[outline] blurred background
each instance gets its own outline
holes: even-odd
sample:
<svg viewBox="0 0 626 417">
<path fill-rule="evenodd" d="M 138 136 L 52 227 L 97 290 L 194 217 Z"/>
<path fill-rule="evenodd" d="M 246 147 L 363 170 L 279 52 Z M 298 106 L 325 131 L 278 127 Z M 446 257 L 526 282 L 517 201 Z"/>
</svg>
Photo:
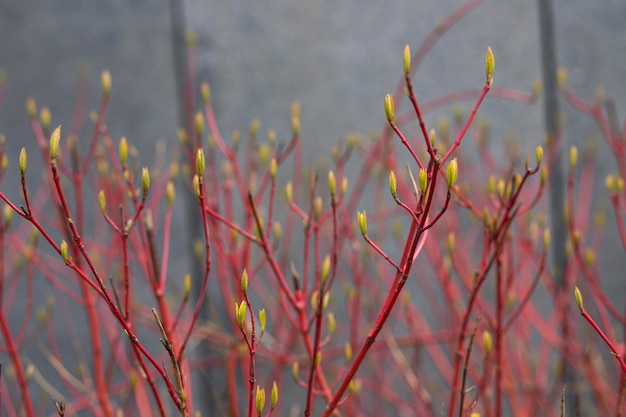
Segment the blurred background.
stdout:
<svg viewBox="0 0 626 417">
<path fill-rule="evenodd" d="M 261 132 L 274 127 L 280 141 L 290 137 L 290 106 L 295 99 L 302 104 L 301 129 L 305 156 L 329 156 L 331 146 L 351 132 L 367 133 L 384 127 L 383 96 L 394 91 L 402 73 L 402 51 L 407 42 L 415 50 L 438 23 L 463 3 L 459 0 L 334 0 L 237 0 L 139 1 L 105 0 L 84 3 L 66 0 L 1 0 L 0 9 L 0 66 L 7 73 L 5 93 L 0 111 L 0 132 L 6 135 L 11 165 L 1 187 L 9 196 L 18 197 L 16 159 L 22 145 L 35 154 L 35 145 L 24 106 L 28 96 L 51 109 L 53 126 L 70 123 L 78 79 L 87 81 L 89 110 L 96 109 L 100 96 L 100 72 L 109 69 L 114 84 L 106 123 L 115 141 L 125 135 L 139 150 L 146 165 L 151 165 L 156 141 L 164 140 L 169 148 L 177 147 L 176 131 L 180 125 L 175 52 L 172 45 L 172 10 L 180 12 L 177 24 L 198 34 L 198 79 L 210 82 L 215 112 L 224 137 L 237 127 L 245 132 L 254 117 L 261 121 Z M 531 91 L 534 82 L 541 77 L 539 22 L 536 2 L 513 0 L 487 0 L 459 22 L 435 45 L 413 78 L 419 101 L 424 101 L 459 89 L 480 88 L 484 82 L 484 49 L 490 44 L 497 59 L 493 85 Z M 557 0 L 554 4 L 558 63 L 568 68 L 571 90 L 591 100 L 597 88 L 604 85 L 608 98 L 614 99 L 622 120 L 626 112 L 626 1 Z M 480 112 L 492 121 L 492 145 L 503 153 L 507 144 L 504 138 L 517 137 L 526 151 L 543 142 L 544 135 L 542 102 L 527 106 L 488 97 Z M 595 123 L 563 103 L 566 144 L 580 144 L 598 133 Z M 172 246 L 173 272 L 182 275 L 190 270 L 184 244 Z M 599 158 L 609 161 L 600 167 L 599 179 L 616 168 L 601 144 Z M 426 117 L 433 124 L 441 114 L 451 114 L 448 107 Z M 616 262 L 624 254 L 618 249 L 606 262 Z M 88 141 L 91 130 L 87 123 L 80 139 Z M 182 211 L 178 211 L 178 223 L 187 226 Z M 614 280 L 618 290 L 623 282 L 622 276 Z M 176 239 L 186 240 L 185 232 L 179 232 Z"/>
</svg>

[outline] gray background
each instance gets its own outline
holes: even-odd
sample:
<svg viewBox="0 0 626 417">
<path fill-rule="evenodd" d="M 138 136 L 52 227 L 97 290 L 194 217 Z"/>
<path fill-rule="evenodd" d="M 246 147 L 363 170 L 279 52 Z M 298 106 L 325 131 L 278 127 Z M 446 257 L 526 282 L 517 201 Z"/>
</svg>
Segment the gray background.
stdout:
<svg viewBox="0 0 626 417">
<path fill-rule="evenodd" d="M 402 70 L 402 49 L 407 42 L 415 49 L 437 23 L 462 3 L 457 0 L 420 1 L 399 0 L 317 1 L 258 0 L 205 1 L 193 0 L 185 2 L 185 23 L 199 34 L 198 74 L 211 83 L 216 112 L 224 137 L 235 127 L 245 131 L 252 117 L 261 119 L 263 133 L 270 127 L 277 129 L 279 140 L 289 136 L 289 109 L 293 99 L 302 102 L 302 130 L 305 155 L 327 154 L 331 145 L 351 131 L 366 132 L 384 126 L 383 95 L 394 91 Z M 167 2 L 110 0 L 91 2 L 29 0 L 0 2 L 0 66 L 8 73 L 6 92 L 0 114 L 0 133 L 7 135 L 7 149 L 14 172 L 19 148 L 35 149 L 23 105 L 29 95 L 52 109 L 53 125 L 69 123 L 78 69 L 89 70 L 89 108 L 96 108 L 99 98 L 99 74 L 104 68 L 112 71 L 113 89 L 107 124 L 115 140 L 124 135 L 141 150 L 145 164 L 150 164 L 155 141 L 165 139 L 171 147 L 176 147 L 177 101 L 170 37 L 169 9 Z M 414 78 L 419 99 L 424 100 L 459 89 L 478 87 L 484 82 L 484 47 L 491 45 L 496 57 L 495 85 L 529 91 L 540 73 L 536 2 L 517 0 L 489 0 L 459 23 L 435 46 Z M 584 97 L 591 97 L 597 86 L 604 85 L 610 97 L 616 99 L 621 116 L 626 112 L 626 3 L 622 1 L 556 0 L 557 45 L 559 62 L 569 67 L 571 88 Z M 489 98 L 481 111 L 492 119 L 495 148 L 502 150 L 502 137 L 514 132 L 529 150 L 542 140 L 542 105 L 529 107 Z M 579 144 L 597 132 L 594 123 L 563 105 L 567 121 L 566 141 Z M 182 255 L 183 245 L 174 245 L 172 269 L 186 272 L 189 268 Z M 15 177 L 10 174 L 3 181 L 3 191 L 16 198 Z M 442 112 L 428 115 L 427 121 L 435 121 Z M 612 159 L 599 169 L 613 170 Z M 624 256 L 618 250 L 613 257 Z"/>
</svg>

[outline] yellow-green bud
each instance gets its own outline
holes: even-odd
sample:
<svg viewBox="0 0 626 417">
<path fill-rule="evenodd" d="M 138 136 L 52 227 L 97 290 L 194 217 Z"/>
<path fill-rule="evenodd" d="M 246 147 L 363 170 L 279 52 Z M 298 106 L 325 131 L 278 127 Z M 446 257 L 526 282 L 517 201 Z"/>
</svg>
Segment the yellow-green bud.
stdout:
<svg viewBox="0 0 626 417">
<path fill-rule="evenodd" d="M 241 289 L 244 296 L 246 296 L 248 289 L 248 285 L 249 281 L 247 271 L 248 270 L 244 269 L 241 278 Z"/>
<path fill-rule="evenodd" d="M 300 118 L 298 117 L 292 117 L 292 132 L 294 135 L 298 135 L 300 132 Z"/>
<path fill-rule="evenodd" d="M 314 363 L 314 367 L 316 367 L 321 363 L 322 357 L 322 352 L 320 351 L 318 351 L 315 357 Z"/>
<path fill-rule="evenodd" d="M 406 77 L 410 76 L 411 59 L 411 55 L 410 46 L 407 44 L 404 49 L 403 60 L 404 72 Z"/>
<path fill-rule="evenodd" d="M 144 197 L 148 195 L 147 194 L 150 188 L 150 175 L 149 170 L 147 167 L 143 167 L 145 168 L 142 168 L 142 190 Z"/>
<path fill-rule="evenodd" d="M 538 165 L 540 165 L 542 163 L 544 152 L 542 147 L 541 146 L 537 146 L 535 152 L 536 160 Z"/>
<path fill-rule="evenodd" d="M 278 167 L 277 162 L 275 158 L 273 158 L 270 163 L 270 174 L 272 179 L 275 179 L 277 173 L 277 169 Z"/>
<path fill-rule="evenodd" d="M 288 203 L 291 204 L 293 203 L 293 186 L 291 182 L 288 182 L 286 185 L 285 190 L 286 198 Z"/>
<path fill-rule="evenodd" d="M 253 119 L 250 125 L 249 132 L 250 136 L 255 136 L 257 135 L 260 128 L 260 120 L 258 119 Z"/>
<path fill-rule="evenodd" d="M 451 231 L 448 235 L 447 244 L 447 248 L 449 252 L 453 252 L 455 247 L 455 234 L 452 232 Z"/>
<path fill-rule="evenodd" d="M 427 177 L 427 173 L 425 169 L 421 168 L 419 173 L 418 176 L 418 185 L 420 193 L 423 195 L 426 193 L 427 186 L 427 182 L 428 178 Z"/>
<path fill-rule="evenodd" d="M 314 291 L 312 294 L 310 302 L 311 303 L 311 307 L 315 310 L 317 309 L 317 307 L 319 300 L 319 293 L 318 291 Z"/>
<path fill-rule="evenodd" d="M 298 382 L 299 368 L 299 364 L 297 361 L 293 363 L 292 368 L 292 375 L 296 383 Z"/>
<path fill-rule="evenodd" d="M 125 166 L 127 162 L 128 152 L 128 145 L 127 141 L 125 137 L 120 138 L 119 147 L 119 154 L 120 160 L 122 165 Z"/>
<path fill-rule="evenodd" d="M 394 102 L 393 98 L 391 94 L 387 94 L 384 99 L 384 104 L 386 119 L 387 117 L 388 122 L 392 123 L 394 119 L 395 115 Z"/>
<path fill-rule="evenodd" d="M 365 210 L 362 212 L 357 212 L 357 219 L 359 227 L 361 232 L 364 237 L 367 235 L 367 218 Z"/>
<path fill-rule="evenodd" d="M 197 149 L 196 160 L 196 171 L 198 175 L 198 176 L 203 177 L 204 175 L 206 162 L 205 161 L 205 156 L 204 152 L 202 148 Z"/>
<path fill-rule="evenodd" d="M 486 82 L 488 86 L 491 86 L 493 82 L 493 74 L 495 66 L 495 59 L 491 47 L 488 47 L 487 50 L 485 58 L 485 60 Z"/>
<path fill-rule="evenodd" d="M 197 136 L 201 138 L 203 134 L 204 124 L 204 117 L 202 113 L 203 112 L 197 112 L 195 116 L 195 127 Z"/>
<path fill-rule="evenodd" d="M 315 213 L 318 217 L 321 215 L 323 207 L 323 203 L 322 198 L 318 196 L 318 197 L 315 198 L 314 203 L 314 207 Z"/>
<path fill-rule="evenodd" d="M 335 198 L 334 197 L 336 193 L 336 180 L 334 172 L 331 169 L 328 173 L 328 184 L 331 197 Z"/>
<path fill-rule="evenodd" d="M 25 173 L 27 165 L 27 154 L 26 150 L 23 146 L 22 148 L 19 155 L 19 167 L 22 177 Z"/>
<path fill-rule="evenodd" d="M 341 186 L 341 191 L 343 197 L 347 192 L 348 186 L 348 181 L 347 177 L 343 177 L 342 179 Z"/>
<path fill-rule="evenodd" d="M 624 187 L 624 179 L 620 177 L 618 177 L 616 181 L 616 184 L 617 192 L 620 193 L 623 191 Z"/>
<path fill-rule="evenodd" d="M 101 79 L 101 85 L 102 91 L 104 96 L 107 97 L 110 95 L 111 87 L 111 76 L 109 71 L 107 70 L 106 70 L 102 72 Z"/>
<path fill-rule="evenodd" d="M 351 344 L 348 342 L 346 342 L 344 347 L 344 351 L 346 362 L 349 362 L 352 358 L 353 351 L 352 350 Z"/>
<path fill-rule="evenodd" d="M 282 235 L 282 226 L 280 222 L 276 221 L 273 224 L 273 230 L 274 238 L 278 241 L 281 239 Z"/>
<path fill-rule="evenodd" d="M 193 186 L 194 194 L 198 200 L 199 198 L 200 200 L 200 180 L 197 174 L 193 176 Z"/>
<path fill-rule="evenodd" d="M 430 129 L 429 134 L 429 138 L 431 145 L 431 146 L 435 147 L 436 145 L 437 136 L 436 131 L 435 129 Z"/>
<path fill-rule="evenodd" d="M 266 311 L 265 309 L 261 309 L 259 312 L 259 322 L 261 327 L 261 331 L 264 332 L 266 327 L 267 320 L 266 315 Z"/>
<path fill-rule="evenodd" d="M 389 187 L 393 198 L 396 199 L 397 197 L 397 181 L 395 173 L 392 169 L 389 173 Z"/>
<path fill-rule="evenodd" d="M 540 172 L 540 181 L 541 185 L 545 184 L 546 179 L 548 174 L 547 168 L 544 164 L 541 169 Z"/>
<path fill-rule="evenodd" d="M 493 344 L 492 339 L 492 337 L 489 331 L 485 330 L 483 333 L 483 343 L 486 355 L 489 355 L 492 349 Z"/>
<path fill-rule="evenodd" d="M 243 330 L 244 321 L 247 313 L 247 305 L 244 299 L 236 308 L 236 317 L 237 323 L 240 329 Z"/>
<path fill-rule="evenodd" d="M 13 211 L 9 205 L 5 205 L 3 209 L 3 218 L 5 226 L 5 228 L 8 228 L 11 222 L 13 215 Z"/>
<path fill-rule="evenodd" d="M 208 104 L 210 102 L 211 98 L 211 93 L 209 84 L 206 82 L 202 82 L 201 87 L 201 97 L 204 104 Z"/>
<path fill-rule="evenodd" d="M 61 126 L 58 126 L 52 133 L 50 139 L 50 158 L 52 163 L 55 164 L 56 162 L 56 158 L 58 157 L 61 132 Z"/>
<path fill-rule="evenodd" d="M 582 314 L 584 311 L 582 295 L 578 287 L 576 286 L 575 285 L 574 294 L 576 303 Z"/>
<path fill-rule="evenodd" d="M 190 274 L 186 274 L 184 277 L 183 284 L 184 295 L 187 296 L 189 296 L 191 290 L 192 284 L 191 276 Z"/>
<path fill-rule="evenodd" d="M 331 266 L 331 260 L 329 254 L 328 256 L 327 254 L 322 263 L 321 272 L 321 285 L 324 286 L 329 275 L 330 270 Z"/>
<path fill-rule="evenodd" d="M 327 317 L 328 319 L 328 333 L 332 335 L 336 329 L 336 321 L 333 313 L 328 313 Z"/>
<path fill-rule="evenodd" d="M 551 233 L 549 229 L 547 229 L 544 231 L 543 238 L 543 242 L 544 246 L 546 249 L 550 247 L 549 246 L 551 241 Z"/>
<path fill-rule="evenodd" d="M 68 263 L 68 245 L 66 241 L 64 239 L 61 243 L 60 248 L 60 253 L 64 262 Z"/>
<path fill-rule="evenodd" d="M 591 248 L 587 248 L 585 251 L 584 257 L 585 261 L 588 265 L 590 265 L 594 264 L 596 260 L 596 256 L 595 251 Z"/>
<path fill-rule="evenodd" d="M 257 413 L 258 417 L 261 417 L 265 403 L 265 390 L 259 386 L 257 386 L 256 395 L 256 405 Z"/>
<path fill-rule="evenodd" d="M 572 146 L 570 149 L 569 161 L 570 167 L 570 168 L 574 168 L 576 166 L 578 159 L 578 150 L 576 146 Z"/>
<path fill-rule="evenodd" d="M 51 116 L 50 109 L 47 107 L 43 107 L 40 112 L 40 123 L 44 131 L 48 131 L 50 127 L 51 120 Z"/>
<path fill-rule="evenodd" d="M 98 196 L 98 200 L 100 209 L 103 214 L 107 213 L 106 212 L 106 199 L 105 194 L 103 190 L 100 190 Z"/>
<path fill-rule="evenodd" d="M 175 197 L 175 187 L 172 181 L 167 182 L 166 191 L 166 200 L 169 207 L 171 207 L 174 201 Z"/>
<path fill-rule="evenodd" d="M 35 119 L 35 118 L 37 114 L 37 107 L 36 102 L 34 98 L 31 97 L 27 99 L 26 104 L 27 114 L 30 120 Z"/>
<path fill-rule="evenodd" d="M 448 165 L 446 173 L 446 177 L 449 190 L 450 189 L 452 188 L 456 181 L 458 176 L 458 167 L 457 158 L 453 158 Z"/>
<path fill-rule="evenodd" d="M 606 178 L 605 183 L 606 188 L 608 193 L 611 194 L 615 193 L 617 187 L 616 186 L 616 179 L 614 175 L 613 174 L 609 174 Z"/>
<path fill-rule="evenodd" d="M 278 402 L 278 390 L 276 382 L 274 380 L 271 392 L 271 407 L 272 409 L 275 408 Z"/>
</svg>

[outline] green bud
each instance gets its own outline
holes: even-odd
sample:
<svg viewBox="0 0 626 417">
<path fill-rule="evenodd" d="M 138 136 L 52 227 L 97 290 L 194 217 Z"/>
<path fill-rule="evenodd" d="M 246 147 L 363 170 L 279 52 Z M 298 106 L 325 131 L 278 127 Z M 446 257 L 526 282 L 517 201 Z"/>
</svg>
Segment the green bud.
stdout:
<svg viewBox="0 0 626 417">
<path fill-rule="evenodd" d="M 196 160 L 196 171 L 198 175 L 198 176 L 203 177 L 204 175 L 206 163 L 205 160 L 205 156 L 204 152 L 202 148 L 197 149 Z"/>
<path fill-rule="evenodd" d="M 347 192 L 348 186 L 348 181 L 347 177 L 343 177 L 342 179 L 341 186 L 341 191 L 343 197 Z"/>
<path fill-rule="evenodd" d="M 196 173 L 193 178 L 193 187 L 194 193 L 197 199 L 200 199 L 200 181 L 198 176 Z"/>
<path fill-rule="evenodd" d="M 282 226 L 280 222 L 276 221 L 273 224 L 273 229 L 274 239 L 275 237 L 276 241 L 280 241 L 280 240 L 282 236 Z"/>
<path fill-rule="evenodd" d="M 102 213 L 105 214 L 106 212 L 106 199 L 105 194 L 103 190 L 100 190 L 98 197 L 99 206 Z"/>
<path fill-rule="evenodd" d="M 64 239 L 61 243 L 60 248 L 60 253 L 64 262 L 68 263 L 68 245 L 66 241 Z"/>
<path fill-rule="evenodd" d="M 241 289 L 244 296 L 246 296 L 248 289 L 248 276 L 247 271 L 248 270 L 244 269 L 241 278 Z"/>
<path fill-rule="evenodd" d="M 293 187 L 291 182 L 288 182 L 286 185 L 285 190 L 286 198 L 288 203 L 291 204 L 293 203 Z"/>
<path fill-rule="evenodd" d="M 331 260 L 329 255 L 327 255 L 324 259 L 322 263 L 321 272 L 321 285 L 324 286 L 328 277 L 330 271 L 331 265 Z"/>
<path fill-rule="evenodd" d="M 446 173 L 446 177 L 449 190 L 450 189 L 452 188 L 456 181 L 458 176 L 458 167 L 457 158 L 453 158 L 448 165 Z"/>
<path fill-rule="evenodd" d="M 323 203 L 322 198 L 318 196 L 318 197 L 315 198 L 314 203 L 314 207 L 315 213 L 318 217 L 321 215 L 323 208 Z"/>
<path fill-rule="evenodd" d="M 333 199 L 336 193 L 336 180 L 334 172 L 331 169 L 328 173 L 328 183 L 330 194 Z"/>
<path fill-rule="evenodd" d="M 545 248 L 549 248 L 551 240 L 551 233 L 549 229 L 547 229 L 544 231 L 543 238 L 543 243 Z"/>
<path fill-rule="evenodd" d="M 107 70 L 106 70 L 102 72 L 101 79 L 101 86 L 103 94 L 106 98 L 110 96 L 111 86 L 111 76 L 109 71 Z"/>
<path fill-rule="evenodd" d="M 576 146 L 572 146 L 570 149 L 569 162 L 570 168 L 574 168 L 576 166 L 578 159 L 578 150 Z"/>
<path fill-rule="evenodd" d="M 328 333 L 332 335 L 336 329 L 336 321 L 333 313 L 328 313 L 327 317 L 328 319 Z"/>
<path fill-rule="evenodd" d="M 495 60 L 491 47 L 487 47 L 487 52 L 485 57 L 485 61 L 486 81 L 488 86 L 491 86 L 493 82 L 493 74 L 495 66 Z"/>
<path fill-rule="evenodd" d="M 278 402 L 278 390 L 276 382 L 274 380 L 271 392 L 271 407 L 273 410 L 276 406 Z"/>
<path fill-rule="evenodd" d="M 392 98 L 391 94 L 387 94 L 385 97 L 384 102 L 385 114 L 388 121 L 388 122 L 392 123 L 394 121 L 395 113 L 393 96 Z"/>
<path fill-rule="evenodd" d="M 404 49 L 403 60 L 403 64 L 405 76 L 406 77 L 410 76 L 411 58 L 411 53 L 409 45 L 407 44 Z"/>
<path fill-rule="evenodd" d="M 256 395 L 256 405 L 257 413 L 258 417 L 261 417 L 265 403 L 265 390 L 263 389 L 259 386 L 257 386 Z"/>
<path fill-rule="evenodd" d="M 167 182 L 166 191 L 166 200 L 169 207 L 171 207 L 174 201 L 175 195 L 175 187 L 172 181 Z"/>
<path fill-rule="evenodd" d="M 211 93 L 209 84 L 206 82 L 202 82 L 201 87 L 201 97 L 204 104 L 208 104 L 210 102 L 211 98 Z"/>
<path fill-rule="evenodd" d="M 574 291 L 575 298 L 577 305 L 580 310 L 581 313 L 585 312 L 584 311 L 582 296 L 582 295 L 578 287 L 576 285 Z"/>
<path fill-rule="evenodd" d="M 61 132 L 61 126 L 58 126 L 52 133 L 50 139 L 50 156 L 51 162 L 52 164 L 56 164 L 56 158 L 58 157 Z"/>
<path fill-rule="evenodd" d="M 297 361 L 293 363 L 292 368 L 292 375 L 296 383 L 298 382 L 299 370 L 299 364 Z"/>
<path fill-rule="evenodd" d="M 242 301 L 236 308 L 236 317 L 237 323 L 240 329 L 244 331 L 244 322 L 247 312 L 247 305 L 244 299 Z"/>
<path fill-rule="evenodd" d="M 192 283 L 191 276 L 190 274 L 186 274 L 184 277 L 183 282 L 183 287 L 185 297 L 190 295 Z"/>
<path fill-rule="evenodd" d="M 492 350 L 493 344 L 492 337 L 489 331 L 485 330 L 483 333 L 483 343 L 486 355 L 489 355 Z"/>
<path fill-rule="evenodd" d="M 272 179 L 275 179 L 277 172 L 277 168 L 278 168 L 276 159 L 274 158 L 273 158 L 270 163 L 270 174 Z"/>
<path fill-rule="evenodd" d="M 543 159 L 543 156 L 544 152 L 542 147 L 541 146 L 537 146 L 535 152 L 536 160 L 538 165 L 540 165 Z"/>
<path fill-rule="evenodd" d="M 261 327 L 261 331 L 264 332 L 265 331 L 267 319 L 266 318 L 266 311 L 265 309 L 261 309 L 259 312 L 259 322 Z"/>
<path fill-rule="evenodd" d="M 357 219 L 359 227 L 361 232 L 364 237 L 367 235 L 367 218 L 365 210 L 362 212 L 357 212 Z"/>
<path fill-rule="evenodd" d="M 346 342 L 344 348 L 344 350 L 346 362 L 348 362 L 351 360 L 353 352 L 352 349 L 351 344 L 348 342 Z"/>
<path fill-rule="evenodd" d="M 27 99 L 26 104 L 28 118 L 32 120 L 36 118 L 37 112 L 37 107 L 36 102 L 34 98 L 31 97 Z"/>
<path fill-rule="evenodd" d="M 390 191 L 394 199 L 398 198 L 397 197 L 397 182 L 395 173 L 392 169 L 389 173 L 389 185 Z"/>
<path fill-rule="evenodd" d="M 142 190 L 144 197 L 147 196 L 148 192 L 150 188 L 150 175 L 149 170 L 147 167 L 143 167 L 145 168 L 142 168 Z"/>
<path fill-rule="evenodd" d="M 44 131 L 48 131 L 50 127 L 51 119 L 51 115 L 49 107 L 45 107 L 41 109 L 40 114 L 40 123 Z"/>
<path fill-rule="evenodd" d="M 125 137 L 120 138 L 119 147 L 119 154 L 120 160 L 122 165 L 125 166 L 127 162 L 128 152 L 128 145 L 127 141 Z"/>
<path fill-rule="evenodd" d="M 22 146 L 19 156 L 19 167 L 21 175 L 24 176 L 25 174 L 26 169 L 27 165 L 27 154 L 26 149 Z"/>
<path fill-rule="evenodd" d="M 197 136 L 201 138 L 203 134 L 204 126 L 204 117 L 202 113 L 203 112 L 197 112 L 195 116 L 195 127 Z"/>
<path fill-rule="evenodd" d="M 427 173 L 425 169 L 421 168 L 419 173 L 418 176 L 418 185 L 420 193 L 423 195 L 426 193 L 427 185 Z"/>
</svg>

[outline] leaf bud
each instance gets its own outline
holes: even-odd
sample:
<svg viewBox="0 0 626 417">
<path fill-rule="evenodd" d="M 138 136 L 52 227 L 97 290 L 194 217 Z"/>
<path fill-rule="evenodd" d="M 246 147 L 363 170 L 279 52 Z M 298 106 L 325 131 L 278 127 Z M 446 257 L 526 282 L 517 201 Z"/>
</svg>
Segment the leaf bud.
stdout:
<svg viewBox="0 0 626 417">
<path fill-rule="evenodd" d="M 266 316 L 266 311 L 265 309 L 261 309 L 259 312 L 259 322 L 261 327 L 261 331 L 264 332 L 266 328 L 267 319 Z"/>
<path fill-rule="evenodd" d="M 329 255 L 327 255 L 324 259 L 322 263 L 321 272 L 321 285 L 324 286 L 329 275 L 330 270 L 331 266 L 331 260 Z"/>
<path fill-rule="evenodd" d="M 98 200 L 100 209 L 103 215 L 104 214 L 106 213 L 106 198 L 105 194 L 103 190 L 100 190 L 98 196 Z"/>
<path fill-rule="evenodd" d="M 111 86 L 112 82 L 111 81 L 111 76 L 109 71 L 107 70 L 106 70 L 102 72 L 101 79 L 101 86 L 103 94 L 103 96 L 107 98 L 110 96 Z"/>
<path fill-rule="evenodd" d="M 51 116 L 50 109 L 47 107 L 43 107 L 40 112 L 40 122 L 41 126 L 44 131 L 48 131 L 50 127 L 51 120 Z"/>
<path fill-rule="evenodd" d="M 56 159 L 58 156 L 59 150 L 59 146 L 61 131 L 61 126 L 58 126 L 52 133 L 50 139 L 50 155 L 51 163 L 56 164 Z"/>
<path fill-rule="evenodd" d="M 64 239 L 61 243 L 60 248 L 60 253 L 64 262 L 67 263 L 68 261 L 68 245 L 66 241 Z"/>
<path fill-rule="evenodd" d="M 119 156 L 122 166 L 125 166 L 127 162 L 128 152 L 128 145 L 127 141 L 125 137 L 120 138 L 119 147 Z"/>
<path fill-rule="evenodd" d="M 540 165 L 542 163 L 544 152 L 542 147 L 541 146 L 537 146 L 535 152 L 536 159 L 537 163 L 537 165 Z"/>
<path fill-rule="evenodd" d="M 574 168 L 576 165 L 578 161 L 578 150 L 576 146 L 573 146 L 570 148 L 569 161 L 570 168 Z"/>
<path fill-rule="evenodd" d="M 419 190 L 421 195 L 424 195 L 426 193 L 427 185 L 427 181 L 428 179 L 426 170 L 423 168 L 421 168 L 419 173 L 418 176 L 418 184 Z"/>
<path fill-rule="evenodd" d="M 248 281 L 249 283 L 247 271 L 248 270 L 244 269 L 241 278 L 241 289 L 244 296 L 248 295 L 247 294 L 248 288 Z"/>
<path fill-rule="evenodd" d="M 367 218 L 365 210 L 362 212 L 357 212 L 357 219 L 359 227 L 361 232 L 364 237 L 367 235 Z"/>
<path fill-rule="evenodd" d="M 149 170 L 147 167 L 143 167 L 145 168 L 142 168 L 142 190 L 144 198 L 146 197 L 150 188 L 150 175 Z"/>
<path fill-rule="evenodd" d="M 21 175 L 24 176 L 26 170 L 27 164 L 27 154 L 26 149 L 22 146 L 19 156 L 19 162 L 18 162 Z"/>
<path fill-rule="evenodd" d="M 272 409 L 275 408 L 278 402 L 278 390 L 276 382 L 274 380 L 271 392 L 271 407 Z"/>
<path fill-rule="evenodd" d="M 257 386 L 256 395 L 256 405 L 257 413 L 258 417 L 262 416 L 263 409 L 265 405 L 265 390 L 259 386 Z"/>
<path fill-rule="evenodd" d="M 389 187 L 393 198 L 396 199 L 397 197 L 397 181 L 395 173 L 392 169 L 389 173 Z"/>
<path fill-rule="evenodd" d="M 197 149 L 196 160 L 196 171 L 199 177 L 203 177 L 205 172 L 206 161 L 205 160 L 205 156 L 204 152 L 202 148 Z"/>
<path fill-rule="evenodd" d="M 483 333 L 483 343 L 486 355 L 489 355 L 492 350 L 493 343 L 492 341 L 492 337 L 489 331 L 485 330 Z"/>
<path fill-rule="evenodd" d="M 578 287 L 576 285 L 574 291 L 575 300 L 579 309 L 581 313 L 584 313 L 584 311 L 582 295 Z"/>
<path fill-rule="evenodd" d="M 410 75 L 411 59 L 411 55 L 410 46 L 407 44 L 404 49 L 403 58 L 403 65 L 404 69 L 405 77 L 409 77 Z"/>
<path fill-rule="evenodd" d="M 485 62 L 486 80 L 487 86 L 491 86 L 493 82 L 493 74 L 495 66 L 495 59 L 491 47 L 488 47 L 487 50 L 485 58 Z"/>
<path fill-rule="evenodd" d="M 384 102 L 385 114 L 388 122 L 393 123 L 395 115 L 394 104 L 394 100 L 390 93 L 385 96 Z"/>
<path fill-rule="evenodd" d="M 202 82 L 201 87 L 201 97 L 204 104 L 206 104 L 210 103 L 211 97 L 211 93 L 209 84 L 206 82 Z"/>
<path fill-rule="evenodd" d="M 336 192 L 336 187 L 337 187 L 335 175 L 333 171 L 329 169 L 328 176 L 328 184 L 331 197 L 334 199 Z"/>
<path fill-rule="evenodd" d="M 452 188 L 456 181 L 458 176 L 458 167 L 457 158 L 453 158 L 448 165 L 446 173 L 446 177 L 449 190 L 450 189 Z"/>
</svg>

